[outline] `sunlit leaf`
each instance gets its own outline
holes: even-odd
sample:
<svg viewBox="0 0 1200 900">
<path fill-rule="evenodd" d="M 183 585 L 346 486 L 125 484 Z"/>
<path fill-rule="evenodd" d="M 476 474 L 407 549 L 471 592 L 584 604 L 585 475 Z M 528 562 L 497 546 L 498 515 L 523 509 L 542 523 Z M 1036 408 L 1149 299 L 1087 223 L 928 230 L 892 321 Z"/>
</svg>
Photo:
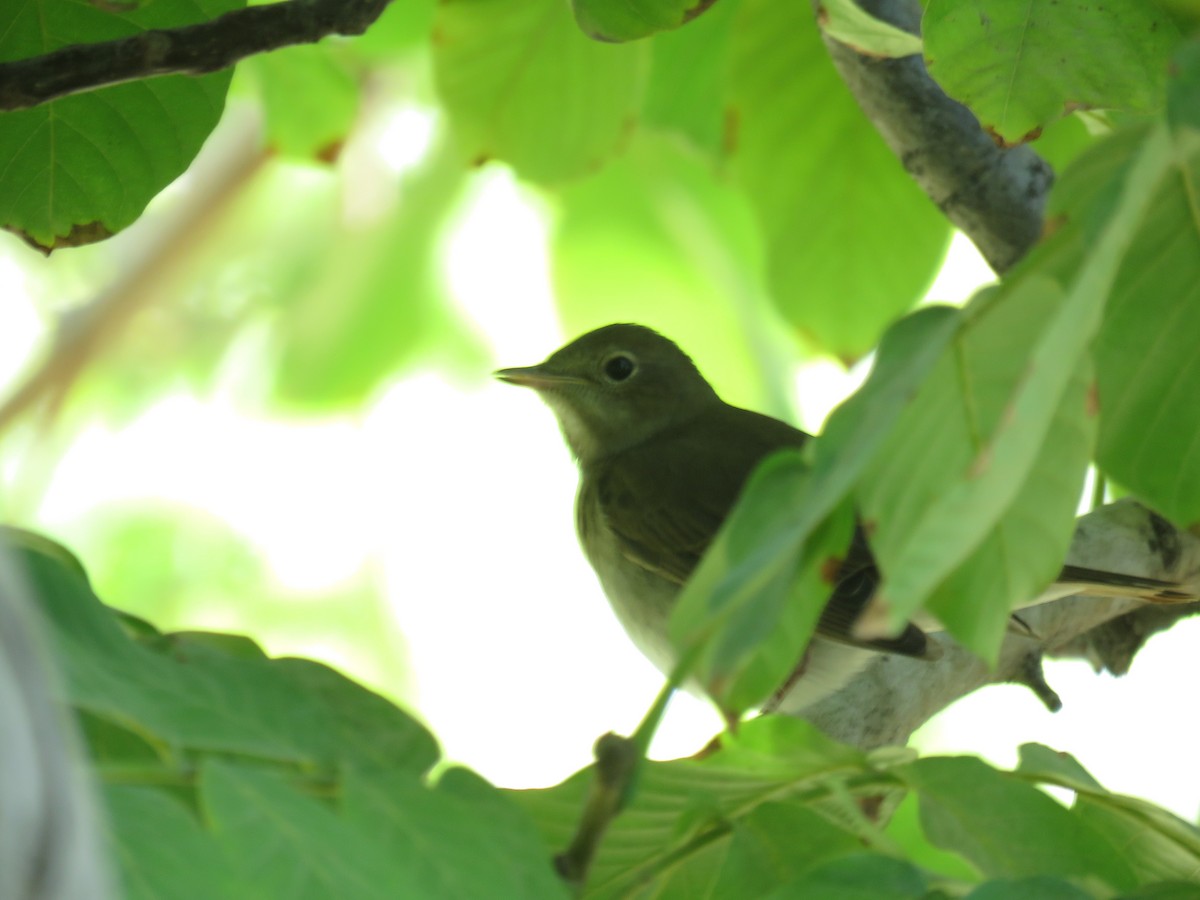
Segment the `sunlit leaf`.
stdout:
<svg viewBox="0 0 1200 900">
<path fill-rule="evenodd" d="M 652 59 L 642 115 L 643 124 L 673 130 L 685 135 L 697 146 L 713 157 L 717 156 L 722 148 L 726 123 L 725 88 L 729 62 L 729 47 L 733 23 L 740 8 L 740 0 L 719 0 L 703 15 L 683 28 L 657 35 L 651 43 Z"/>
<path fill-rule="evenodd" d="M 951 96 L 967 105 L 999 139 L 1011 144 L 1035 138 L 1043 126 L 1074 110 L 1091 108 L 1149 110 L 1162 106 L 1167 62 L 1180 36 L 1172 17 L 1142 0 L 1111 0 L 1102 4 L 1061 3 L 1056 0 L 1035 0 L 1017 5 L 1006 0 L 929 0 L 922 23 L 929 72 Z"/>
<path fill-rule="evenodd" d="M 557 306 L 565 333 L 574 335 L 614 322 L 635 322 L 659 329 L 704 364 L 704 373 L 727 401 L 787 418 L 791 399 L 783 384 L 793 359 L 793 349 L 772 332 L 760 269 L 762 254 L 758 232 L 743 195 L 719 178 L 706 158 L 677 137 L 644 132 L 634 137 L 626 154 L 599 173 L 563 188 L 561 213 L 553 242 L 553 269 Z"/>
<path fill-rule="evenodd" d="M 337 61 L 327 45 L 299 45 L 251 58 L 242 63 L 254 74 L 262 95 L 269 143 L 276 150 L 286 155 L 302 157 L 334 156 L 351 128 L 358 108 L 359 89 L 351 73 Z"/>
<path fill-rule="evenodd" d="M 0 227 L 9 228 L 46 250 L 101 240 L 131 224 L 142 212 L 150 200 L 187 168 L 220 117 L 231 74 L 228 70 L 200 77 L 179 75 L 137 81 L 59 99 L 25 110 L 0 113 Z M 120 38 L 146 30 L 200 22 L 245 5 L 243 0 L 181 0 L 175 3 L 151 3 L 138 8 L 90 3 L 5 4 L 0 12 L 0 61 L 33 57 L 65 45 Z"/>
<path fill-rule="evenodd" d="M 678 28 L 695 15 L 707 9 L 714 0 L 622 0 L 572 0 L 572 5 L 578 25 L 584 33 L 598 40 L 614 42 L 630 41 L 663 31 Z"/>
<path fill-rule="evenodd" d="M 820 39 L 808 5 L 746 0 L 736 23 L 730 73 L 730 147 L 732 173 L 751 198 L 766 235 L 769 277 L 774 301 L 789 323 L 824 351 L 852 361 L 872 348 L 887 324 L 913 305 L 933 278 L 950 235 L 947 222 L 906 173 L 841 82 Z"/>
<path fill-rule="evenodd" d="M 643 88 L 648 60 L 646 45 L 615 46 L 590 40 L 579 31 L 565 3 L 554 0 L 451 0 L 438 6 L 433 42 L 437 87 L 462 150 L 475 166 L 494 159 L 510 164 L 521 176 L 540 182 L 557 182 L 598 168 L 617 151 L 634 123 Z"/>
</svg>

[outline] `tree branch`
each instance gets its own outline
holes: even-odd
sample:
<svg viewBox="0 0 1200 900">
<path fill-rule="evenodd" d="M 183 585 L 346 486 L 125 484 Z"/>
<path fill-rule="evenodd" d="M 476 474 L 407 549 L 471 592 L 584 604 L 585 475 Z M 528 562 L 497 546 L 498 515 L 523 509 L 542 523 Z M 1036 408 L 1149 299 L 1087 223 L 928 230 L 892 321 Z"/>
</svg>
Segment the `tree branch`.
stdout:
<svg viewBox="0 0 1200 900">
<path fill-rule="evenodd" d="M 917 55 L 896 59 L 874 59 L 828 36 L 823 37 L 835 67 L 865 113 L 910 174 L 944 214 L 974 242 L 993 269 L 1002 274 L 1012 266 L 1041 238 L 1044 203 L 1054 177 L 1051 167 L 1027 145 L 1002 149 L 967 108 L 948 97 L 927 73 L 923 59 Z M 917 0 L 858 0 L 860 6 L 872 16 L 919 35 L 921 8 Z"/>
<path fill-rule="evenodd" d="M 1198 602 L 1154 607 L 1135 599 L 1074 595 L 1020 611 L 1020 617 L 1029 632 L 1008 634 L 995 670 L 944 635 L 938 635 L 944 652 L 941 659 L 930 662 L 880 654 L 845 688 L 806 711 L 804 716 L 836 739 L 864 748 L 906 743 L 913 732 L 949 704 L 985 685 L 1005 682 L 1026 684 L 1052 709 L 1056 696 L 1040 676 L 1043 656 L 1082 656 L 1119 674 L 1124 671 L 1148 635 L 1200 610 Z M 1129 499 L 1100 508 L 1080 519 L 1067 560 L 1069 564 L 1182 583 L 1192 590 L 1200 579 L 1200 537 L 1177 530 L 1159 516 Z"/>
<path fill-rule="evenodd" d="M 210 21 L 171 29 L 151 30 L 113 41 L 67 46 L 47 54 L 0 64 L 0 110 L 24 109 L 70 95 L 132 80 L 171 74 L 205 74 L 226 68 L 248 56 L 296 44 L 315 42 L 329 35 L 360 35 L 381 15 L 391 0 L 290 0 L 236 10 Z"/>
</svg>

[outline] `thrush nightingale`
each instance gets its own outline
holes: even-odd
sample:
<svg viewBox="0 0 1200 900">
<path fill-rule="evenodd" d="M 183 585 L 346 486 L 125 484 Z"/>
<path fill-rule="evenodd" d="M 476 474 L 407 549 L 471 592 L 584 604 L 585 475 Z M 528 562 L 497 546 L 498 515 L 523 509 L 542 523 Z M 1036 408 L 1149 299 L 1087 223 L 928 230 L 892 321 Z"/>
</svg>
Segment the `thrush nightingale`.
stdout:
<svg viewBox="0 0 1200 900">
<path fill-rule="evenodd" d="M 811 436 L 781 421 L 723 402 L 682 349 L 648 327 L 618 323 L 587 333 L 532 367 L 499 369 L 495 376 L 508 383 L 534 388 L 553 411 L 581 471 L 575 519 L 580 542 L 620 622 L 638 648 L 665 674 L 675 661 L 668 625 L 674 601 L 724 520 L 756 465 L 775 450 L 802 447 Z M 835 587 L 820 618 L 816 633 L 774 709 L 797 713 L 838 689 L 877 652 L 936 659 L 938 643 L 913 623 L 893 638 L 863 639 L 855 635 L 853 625 L 878 586 L 879 574 L 860 526 L 835 577 Z M 1147 598 L 1171 584 L 1066 566 L 1060 580 L 1072 583 L 1052 596 L 1081 592 L 1133 594 Z"/>
</svg>

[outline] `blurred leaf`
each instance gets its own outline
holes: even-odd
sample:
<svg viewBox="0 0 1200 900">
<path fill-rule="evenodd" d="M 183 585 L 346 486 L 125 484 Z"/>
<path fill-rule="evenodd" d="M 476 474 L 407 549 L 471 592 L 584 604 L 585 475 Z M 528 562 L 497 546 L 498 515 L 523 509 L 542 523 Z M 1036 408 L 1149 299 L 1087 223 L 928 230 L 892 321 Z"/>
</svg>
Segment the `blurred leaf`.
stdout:
<svg viewBox="0 0 1200 900">
<path fill-rule="evenodd" d="M 1094 894 L 1061 879 L 1044 877 L 1029 877 L 1018 879 L 998 879 L 987 882 L 967 895 L 966 900 L 1094 900 Z"/>
<path fill-rule="evenodd" d="M 683 28 L 657 35 L 651 43 L 652 59 L 642 118 L 644 125 L 673 130 L 688 137 L 696 147 L 715 159 L 722 147 L 725 124 L 725 92 L 732 25 L 740 7 L 740 0 L 719 0 L 701 16 Z"/>
<path fill-rule="evenodd" d="M 826 35 L 833 38 L 863 54 L 875 57 L 900 57 L 922 53 L 922 41 L 920 36 L 912 34 L 873 16 L 852 0 L 823 0 L 818 13 L 818 21 Z"/>
<path fill-rule="evenodd" d="M 922 759 L 894 770 L 920 797 L 921 820 L 928 837 L 938 846 L 961 853 L 987 875 L 1000 876 L 1052 875 L 1101 879 L 1115 889 L 1129 888 L 1138 883 L 1125 853 L 1086 823 L 1034 787 L 969 757 Z"/>
<path fill-rule="evenodd" d="M 442 232 L 462 189 L 465 174 L 456 158 L 437 142 L 419 165 L 405 176 L 389 218 L 364 230 L 347 226 L 337 232 L 322 256 L 324 266 L 290 301 L 279 319 L 276 334 L 282 352 L 276 372 L 276 401 L 312 411 L 360 407 L 386 379 L 432 346 L 466 343 L 448 303 L 437 268 Z"/>
<path fill-rule="evenodd" d="M 1153 110 L 1162 104 L 1167 61 L 1180 36 L 1171 17 L 1140 0 L 1111 0 L 1103 4 L 1079 4 L 1042 0 L 1017 5 L 1003 0 L 928 0 L 922 24 L 928 70 L 948 94 L 968 106 L 999 139 L 1011 144 L 1033 139 L 1045 124 L 1076 109 L 1106 108 Z"/>
<path fill-rule="evenodd" d="M 600 41 L 615 42 L 631 41 L 663 31 L 678 28 L 695 15 L 703 13 L 715 0 L 704 0 L 698 3 L 694 0 L 572 0 L 571 4 L 579 27 L 586 35 Z"/>
<path fill-rule="evenodd" d="M 972 302 L 961 335 L 907 415 L 895 439 L 863 485 L 860 500 L 884 578 L 879 594 L 894 626 L 907 620 L 924 601 L 963 644 L 988 659 L 998 650 L 1009 609 L 1051 581 L 1069 543 L 1076 505 L 1090 448 L 1093 414 L 1087 406 L 1083 366 L 1117 270 L 1167 164 L 1167 146 L 1161 131 L 1153 131 L 1146 142 L 1086 260 L 1073 277 L 1065 300 L 1058 285 L 1032 266 Z M 931 453 L 929 435 L 940 436 Z"/>
<path fill-rule="evenodd" d="M 405 0 L 405 2 L 390 3 L 365 33 L 347 42 L 344 47 L 348 54 L 365 61 L 383 64 L 394 62 L 404 52 L 423 48 L 429 40 L 437 5 L 435 0 Z"/>
<path fill-rule="evenodd" d="M 105 789 L 104 795 L 111 831 L 111 837 L 127 900 L 255 900 L 264 896 L 254 893 L 231 872 L 223 849 L 216 839 L 184 804 L 156 788 L 109 784 Z"/>
<path fill-rule="evenodd" d="M 350 72 L 337 61 L 327 43 L 312 45 L 298 45 L 251 57 L 241 64 L 251 71 L 259 84 L 266 118 L 268 144 L 283 155 L 310 158 L 334 156 L 353 125 L 359 102 L 359 88 Z"/>
<path fill-rule="evenodd" d="M 923 873 L 908 862 L 870 854 L 858 854 L 829 862 L 764 896 L 770 900 L 784 900 L 800 898 L 836 898 L 840 900 L 921 900 L 928 897 L 929 885 Z"/>
<path fill-rule="evenodd" d="M 1054 169 L 1057 173 L 1061 173 L 1082 153 L 1097 142 L 1100 136 L 1094 133 L 1083 116 L 1078 114 L 1065 117 L 1048 124 L 1036 142 L 1035 149 Z"/>
<path fill-rule="evenodd" d="M 729 402 L 768 410 L 783 418 L 788 415 L 790 396 L 782 387 L 794 356 L 772 328 L 761 277 L 761 250 L 756 227 L 743 196 L 717 178 L 707 160 L 675 137 L 643 132 L 635 135 L 626 154 L 595 175 L 565 187 L 553 248 L 555 294 L 564 331 L 575 335 L 612 322 L 631 321 L 659 329 L 697 357 L 706 360 L 706 375 Z"/>
<path fill-rule="evenodd" d="M 1200 130 L 1200 38 L 1194 37 L 1179 47 L 1168 70 L 1168 83 L 1166 112 L 1169 123 L 1174 130 Z"/>
<path fill-rule="evenodd" d="M 1197 884 L 1193 881 L 1180 881 L 1146 886 L 1120 896 L 1120 900 L 1195 900 L 1197 893 Z"/>
<path fill-rule="evenodd" d="M 766 234 L 769 279 L 775 303 L 789 323 L 823 350 L 846 360 L 855 360 L 873 348 L 887 324 L 915 304 L 936 274 L 951 233 L 947 222 L 909 177 L 860 110 L 835 71 L 805 5 L 759 0 L 745 0 L 735 26 L 730 74 L 731 171 L 750 197 Z"/>
<path fill-rule="evenodd" d="M 0 225 L 47 250 L 101 240 L 131 224 L 142 212 L 150 200 L 187 168 L 220 117 L 231 74 L 228 70 L 200 77 L 178 75 L 136 81 L 59 99 L 29 109 L 0 113 Z M 177 26 L 207 20 L 245 5 L 244 0 L 179 0 L 133 8 L 91 3 L 5 4 L 0 10 L 0 61 L 33 57 L 67 45 L 116 39 L 151 29 Z"/>
<path fill-rule="evenodd" d="M 438 7 L 433 38 L 435 72 L 438 90 L 463 153 L 477 166 L 495 158 L 512 166 L 522 177 L 541 182 L 556 182 L 600 168 L 618 149 L 635 122 L 648 62 L 648 48 L 643 45 L 614 46 L 593 41 L 580 34 L 565 4 L 556 0 L 449 0 Z"/>
</svg>

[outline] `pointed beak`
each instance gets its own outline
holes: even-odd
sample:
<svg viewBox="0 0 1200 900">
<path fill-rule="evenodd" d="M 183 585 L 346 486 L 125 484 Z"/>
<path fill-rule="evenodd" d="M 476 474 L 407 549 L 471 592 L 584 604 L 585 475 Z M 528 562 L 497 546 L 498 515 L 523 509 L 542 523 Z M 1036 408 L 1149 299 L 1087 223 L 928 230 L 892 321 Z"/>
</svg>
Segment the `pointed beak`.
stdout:
<svg viewBox="0 0 1200 900">
<path fill-rule="evenodd" d="M 540 366 L 509 368 L 498 370 L 493 373 L 496 378 L 507 383 L 531 388 L 538 390 L 553 388 L 561 385 L 575 383 L 584 383 L 583 379 L 573 376 L 549 371 Z"/>
</svg>

